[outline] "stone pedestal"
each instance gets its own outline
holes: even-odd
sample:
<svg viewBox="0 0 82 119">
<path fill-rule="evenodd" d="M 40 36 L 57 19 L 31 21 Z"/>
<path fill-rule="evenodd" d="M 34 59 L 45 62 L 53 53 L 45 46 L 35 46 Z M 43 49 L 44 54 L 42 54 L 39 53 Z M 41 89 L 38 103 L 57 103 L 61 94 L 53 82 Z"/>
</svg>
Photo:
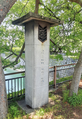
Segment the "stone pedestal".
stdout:
<svg viewBox="0 0 82 119">
<path fill-rule="evenodd" d="M 60 23 L 56 20 L 55 20 L 43 17 L 40 16 L 32 13 L 28 13 L 27 15 L 13 22 L 13 24 L 24 25 L 25 27 L 25 77 L 25 97 L 26 105 L 28 105 L 32 107 L 33 108 L 37 108 L 47 103 L 48 103 L 48 97 L 49 83 L 48 79 L 49 69 L 49 50 L 50 32 L 50 26 L 54 25 L 58 25 Z"/>
</svg>

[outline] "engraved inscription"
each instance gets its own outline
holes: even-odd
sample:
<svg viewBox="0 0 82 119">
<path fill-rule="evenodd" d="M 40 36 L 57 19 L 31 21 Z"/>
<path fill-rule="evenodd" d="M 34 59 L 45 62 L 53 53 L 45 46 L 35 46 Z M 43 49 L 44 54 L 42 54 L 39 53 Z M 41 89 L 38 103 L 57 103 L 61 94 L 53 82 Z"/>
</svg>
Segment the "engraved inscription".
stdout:
<svg viewBox="0 0 82 119">
<path fill-rule="evenodd" d="M 41 82 L 43 85 L 44 81 L 44 50 L 42 50 L 41 53 L 41 66 L 42 64 L 41 69 Z"/>
<path fill-rule="evenodd" d="M 47 27 L 46 25 L 43 29 L 43 27 L 39 25 L 38 28 L 38 38 L 41 42 L 45 42 L 43 41 L 47 40 Z"/>
<path fill-rule="evenodd" d="M 42 68 L 41 71 L 41 81 L 43 84 L 44 80 L 44 68 Z"/>
<path fill-rule="evenodd" d="M 43 49 L 41 53 L 42 57 L 41 60 L 41 64 L 44 64 L 44 51 Z"/>
</svg>

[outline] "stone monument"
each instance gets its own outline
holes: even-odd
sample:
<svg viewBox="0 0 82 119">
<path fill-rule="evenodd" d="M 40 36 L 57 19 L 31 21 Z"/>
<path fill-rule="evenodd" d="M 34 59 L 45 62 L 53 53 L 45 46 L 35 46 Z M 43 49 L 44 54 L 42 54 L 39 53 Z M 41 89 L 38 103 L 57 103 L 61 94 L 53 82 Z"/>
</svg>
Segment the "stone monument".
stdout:
<svg viewBox="0 0 82 119">
<path fill-rule="evenodd" d="M 50 33 L 50 27 L 53 26 L 59 25 L 61 23 L 57 20 L 52 19 L 45 17 L 43 17 L 39 15 L 35 14 L 31 12 L 26 15 L 12 22 L 15 25 L 21 25 L 25 26 L 25 99 L 26 105 L 28 105 L 33 108 L 37 108 L 43 105 L 48 103 L 48 99 L 49 83 L 48 79 L 49 69 L 49 51 Z"/>
</svg>

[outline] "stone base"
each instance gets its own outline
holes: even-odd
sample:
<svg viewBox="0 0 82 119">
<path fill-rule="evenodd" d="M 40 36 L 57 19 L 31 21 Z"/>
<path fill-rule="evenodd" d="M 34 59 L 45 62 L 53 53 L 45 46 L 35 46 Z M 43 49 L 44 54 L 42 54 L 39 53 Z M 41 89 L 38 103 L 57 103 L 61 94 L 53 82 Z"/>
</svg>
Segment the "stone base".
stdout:
<svg viewBox="0 0 82 119">
<path fill-rule="evenodd" d="M 30 107 L 27 105 L 26 106 L 25 99 L 24 99 L 20 101 L 17 101 L 18 106 L 28 114 L 31 113 L 29 114 L 33 115 L 37 112 L 34 110 L 39 110 L 41 108 L 38 108 L 34 109 Z M 48 100 L 48 104 L 43 105 L 42 107 L 45 107 L 49 105 L 50 106 L 55 105 L 54 101 L 53 100 L 49 98 Z M 53 89 L 48 92 L 51 92 L 55 89 Z"/>
<path fill-rule="evenodd" d="M 34 109 L 33 109 L 27 105 L 26 106 L 25 99 L 24 99 L 20 101 L 17 101 L 17 103 L 21 109 L 25 111 L 27 114 L 32 113 L 34 113 Z"/>
</svg>

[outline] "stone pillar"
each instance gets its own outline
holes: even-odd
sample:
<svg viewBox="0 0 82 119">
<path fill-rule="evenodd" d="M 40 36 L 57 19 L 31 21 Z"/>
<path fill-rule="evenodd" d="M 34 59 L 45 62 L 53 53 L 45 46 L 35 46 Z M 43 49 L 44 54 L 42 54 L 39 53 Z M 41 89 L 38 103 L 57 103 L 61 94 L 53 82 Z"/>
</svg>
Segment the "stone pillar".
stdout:
<svg viewBox="0 0 82 119">
<path fill-rule="evenodd" d="M 25 65 L 26 69 L 25 70 L 26 72 L 25 77 L 26 75 L 25 84 L 25 98 L 26 104 L 32 107 L 32 108 L 36 108 L 41 106 L 47 103 L 48 103 L 48 93 L 49 83 L 48 79 L 49 69 L 49 42 L 50 36 L 49 38 L 50 34 L 50 25 L 49 23 L 33 20 L 35 21 L 30 21 L 30 22 L 26 24 L 25 29 L 25 60 L 26 64 Z M 44 41 L 41 41 L 41 39 L 39 39 L 39 35 L 42 35 L 40 34 L 39 33 L 39 29 L 40 26 L 43 28 L 41 29 L 40 30 L 44 30 L 42 32 L 44 31 L 44 33 L 46 29 L 47 30 L 45 34 L 47 36 L 42 36 L 47 38 L 44 39 Z M 41 34 L 44 35 L 44 34 L 45 33 Z"/>
<path fill-rule="evenodd" d="M 37 108 L 47 103 L 48 103 L 48 99 L 49 83 L 48 79 L 49 69 L 49 51 L 50 29 L 51 26 L 55 26 L 61 24 L 58 20 L 52 19 L 35 14 L 30 12 L 24 16 L 12 22 L 15 25 L 21 25 L 25 26 L 25 97 L 26 105 L 28 105 L 32 107 L 33 108 Z"/>
</svg>

